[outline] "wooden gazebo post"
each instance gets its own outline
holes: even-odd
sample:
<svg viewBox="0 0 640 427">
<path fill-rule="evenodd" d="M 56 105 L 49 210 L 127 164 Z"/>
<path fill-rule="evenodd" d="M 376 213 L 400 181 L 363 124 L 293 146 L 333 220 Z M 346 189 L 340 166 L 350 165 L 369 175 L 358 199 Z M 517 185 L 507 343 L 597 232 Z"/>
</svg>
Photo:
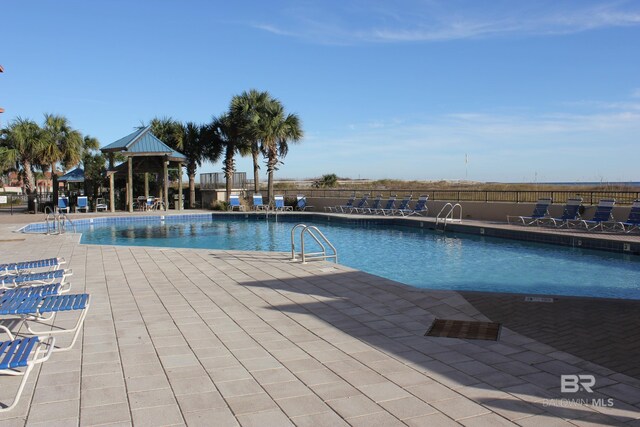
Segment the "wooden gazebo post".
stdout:
<svg viewBox="0 0 640 427">
<path fill-rule="evenodd" d="M 183 196 L 182 175 L 182 162 L 178 163 L 179 180 L 178 195 L 179 199 L 178 206 L 178 210 L 181 211 L 183 210 Z"/>
<path fill-rule="evenodd" d="M 115 212 L 115 202 L 114 185 L 115 173 L 111 173 L 109 176 L 109 187 L 110 185 L 109 202 L 110 212 L 113 213 Z"/>
<path fill-rule="evenodd" d="M 128 164 L 128 196 L 127 201 L 128 205 L 128 209 L 130 213 L 133 212 L 133 172 L 132 157 L 128 156 L 127 160 Z"/>
<path fill-rule="evenodd" d="M 165 158 L 163 161 L 163 175 L 164 193 L 164 197 L 165 211 L 167 211 L 169 207 L 169 201 L 168 190 L 169 186 L 168 167 L 169 161 Z"/>
</svg>

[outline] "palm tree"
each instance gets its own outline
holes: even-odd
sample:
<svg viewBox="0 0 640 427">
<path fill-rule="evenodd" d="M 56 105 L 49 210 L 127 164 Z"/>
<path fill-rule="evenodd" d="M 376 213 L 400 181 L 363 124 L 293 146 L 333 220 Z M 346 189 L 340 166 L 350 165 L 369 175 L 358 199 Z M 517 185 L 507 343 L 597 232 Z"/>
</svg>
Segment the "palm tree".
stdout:
<svg viewBox="0 0 640 427">
<path fill-rule="evenodd" d="M 271 101 L 271 97 L 268 92 L 260 92 L 254 89 L 251 89 L 233 97 L 231 102 L 230 111 L 230 115 L 234 117 L 234 121 L 240 129 L 243 137 L 249 144 L 253 162 L 254 188 L 254 192 L 259 192 L 259 155 L 261 150 L 260 143 L 260 138 L 256 137 L 254 129 L 259 120 L 260 112 L 265 109 L 267 104 Z"/>
<path fill-rule="evenodd" d="M 170 147 L 177 150 L 183 150 L 183 143 L 184 131 L 181 123 L 169 117 L 164 117 L 160 118 L 156 117 L 151 120 L 149 124 L 151 127 L 151 132 L 159 139 Z"/>
<path fill-rule="evenodd" d="M 8 127 L 0 131 L 0 167 L 3 171 L 10 170 L 17 170 L 22 179 L 26 194 L 31 195 L 36 189 L 34 173 L 34 167 L 37 163 L 41 150 L 43 135 L 42 129 L 34 122 L 30 120 L 17 118 L 10 123 Z"/>
<path fill-rule="evenodd" d="M 50 166 L 53 185 L 53 200 L 55 205 L 58 197 L 58 188 L 56 170 L 56 166 L 59 162 L 65 170 L 79 163 L 82 159 L 84 141 L 80 132 L 71 127 L 67 118 L 61 115 L 45 114 L 45 119 L 43 128 L 44 136 L 44 143 L 41 154 L 41 164 Z"/>
<path fill-rule="evenodd" d="M 226 184 L 226 201 L 229 202 L 229 198 L 233 185 L 233 178 L 235 171 L 235 154 L 245 155 L 252 151 L 250 146 L 242 137 L 241 119 L 235 118 L 229 113 L 224 113 L 218 117 L 214 117 L 208 128 L 210 132 L 210 146 L 224 149 L 224 155 L 223 170 L 225 174 Z M 218 152 L 214 159 L 209 153 L 209 159 L 214 163 L 221 154 Z"/>
<path fill-rule="evenodd" d="M 195 208 L 195 178 L 197 167 L 200 167 L 205 157 L 205 138 L 204 140 L 205 127 L 196 124 L 191 121 L 182 126 L 182 153 L 187 157 L 186 166 L 189 182 L 189 208 Z"/>
<path fill-rule="evenodd" d="M 261 142 L 261 150 L 266 160 L 268 179 L 268 197 L 269 203 L 273 203 L 273 174 L 282 158 L 286 157 L 288 150 L 288 141 L 297 142 L 303 137 L 300 118 L 295 114 L 285 114 L 284 107 L 280 101 L 276 99 L 271 99 L 270 102 L 266 103 L 259 113 L 259 119 L 254 129 L 254 134 Z"/>
</svg>

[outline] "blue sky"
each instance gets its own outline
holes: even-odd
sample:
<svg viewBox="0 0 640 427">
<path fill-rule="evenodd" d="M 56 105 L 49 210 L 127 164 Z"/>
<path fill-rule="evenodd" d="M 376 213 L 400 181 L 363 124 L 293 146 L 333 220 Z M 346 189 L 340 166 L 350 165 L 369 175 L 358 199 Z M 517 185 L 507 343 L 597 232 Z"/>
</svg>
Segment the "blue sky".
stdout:
<svg viewBox="0 0 640 427">
<path fill-rule="evenodd" d="M 0 77 L 0 104 L 6 111 L 0 118 L 4 124 L 18 116 L 41 121 L 45 112 L 67 115 L 73 126 L 107 144 L 131 132 L 134 127 L 158 115 L 202 123 L 225 111 L 232 96 L 250 88 L 268 91 L 302 119 L 305 137 L 300 144 L 292 147 L 276 177 L 309 178 L 332 172 L 344 177 L 416 179 L 420 180 L 465 179 L 484 181 L 639 181 L 640 127 L 640 1 L 388 1 L 384 0 L 340 1 L 241 1 L 227 2 L 162 0 L 54 1 L 3 2 L 0 62 L 6 70 Z M 202 172 L 221 171 L 220 163 L 203 165 Z M 238 170 L 251 171 L 249 159 L 239 159 Z"/>
</svg>

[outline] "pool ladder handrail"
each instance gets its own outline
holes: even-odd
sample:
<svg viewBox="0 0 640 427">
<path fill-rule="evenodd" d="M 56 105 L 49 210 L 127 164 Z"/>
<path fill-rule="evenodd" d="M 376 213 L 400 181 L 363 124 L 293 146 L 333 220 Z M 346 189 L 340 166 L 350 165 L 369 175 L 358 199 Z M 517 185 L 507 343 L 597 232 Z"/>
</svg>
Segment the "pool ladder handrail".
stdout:
<svg viewBox="0 0 640 427">
<path fill-rule="evenodd" d="M 46 215 L 45 217 L 45 221 L 47 229 L 46 234 L 48 235 L 53 234 L 52 229 L 58 231 L 54 234 L 63 234 L 66 229 L 66 224 L 67 222 L 72 225 L 75 233 L 75 224 L 69 219 L 65 213 L 60 213 L 58 210 L 54 211 L 48 206 L 46 206 L 44 211 Z"/>
<path fill-rule="evenodd" d="M 311 226 L 301 223 L 291 228 L 291 260 L 293 261 L 297 260 L 297 254 L 295 248 L 295 231 L 299 228 L 303 228 L 300 232 L 300 247 L 301 251 L 299 254 L 304 265 L 308 260 L 327 260 L 333 258 L 334 262 L 338 264 L 338 255 L 337 250 L 333 244 L 328 239 L 316 226 Z M 305 253 L 305 248 L 304 239 L 305 233 L 311 236 L 322 249 L 320 252 Z M 327 254 L 327 249 L 325 243 L 333 252 L 333 254 Z"/>
<path fill-rule="evenodd" d="M 460 203 L 453 204 L 451 203 L 446 203 L 439 212 L 436 217 L 436 223 L 435 228 L 438 229 L 438 226 L 442 220 L 443 226 L 443 231 L 445 230 L 448 222 L 462 222 L 462 207 Z M 458 220 L 454 218 L 456 208 L 459 208 L 459 213 Z"/>
</svg>

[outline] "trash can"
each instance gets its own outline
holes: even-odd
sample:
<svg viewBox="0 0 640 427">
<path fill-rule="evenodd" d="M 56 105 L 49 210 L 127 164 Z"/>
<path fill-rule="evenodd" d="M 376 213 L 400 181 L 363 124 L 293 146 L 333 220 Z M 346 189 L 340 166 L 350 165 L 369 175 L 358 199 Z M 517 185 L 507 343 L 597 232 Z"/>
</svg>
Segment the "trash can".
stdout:
<svg viewBox="0 0 640 427">
<path fill-rule="evenodd" d="M 178 194 L 174 194 L 174 208 L 175 210 L 179 210 L 184 207 L 184 194 L 181 201 L 180 199 L 180 195 Z"/>
</svg>

